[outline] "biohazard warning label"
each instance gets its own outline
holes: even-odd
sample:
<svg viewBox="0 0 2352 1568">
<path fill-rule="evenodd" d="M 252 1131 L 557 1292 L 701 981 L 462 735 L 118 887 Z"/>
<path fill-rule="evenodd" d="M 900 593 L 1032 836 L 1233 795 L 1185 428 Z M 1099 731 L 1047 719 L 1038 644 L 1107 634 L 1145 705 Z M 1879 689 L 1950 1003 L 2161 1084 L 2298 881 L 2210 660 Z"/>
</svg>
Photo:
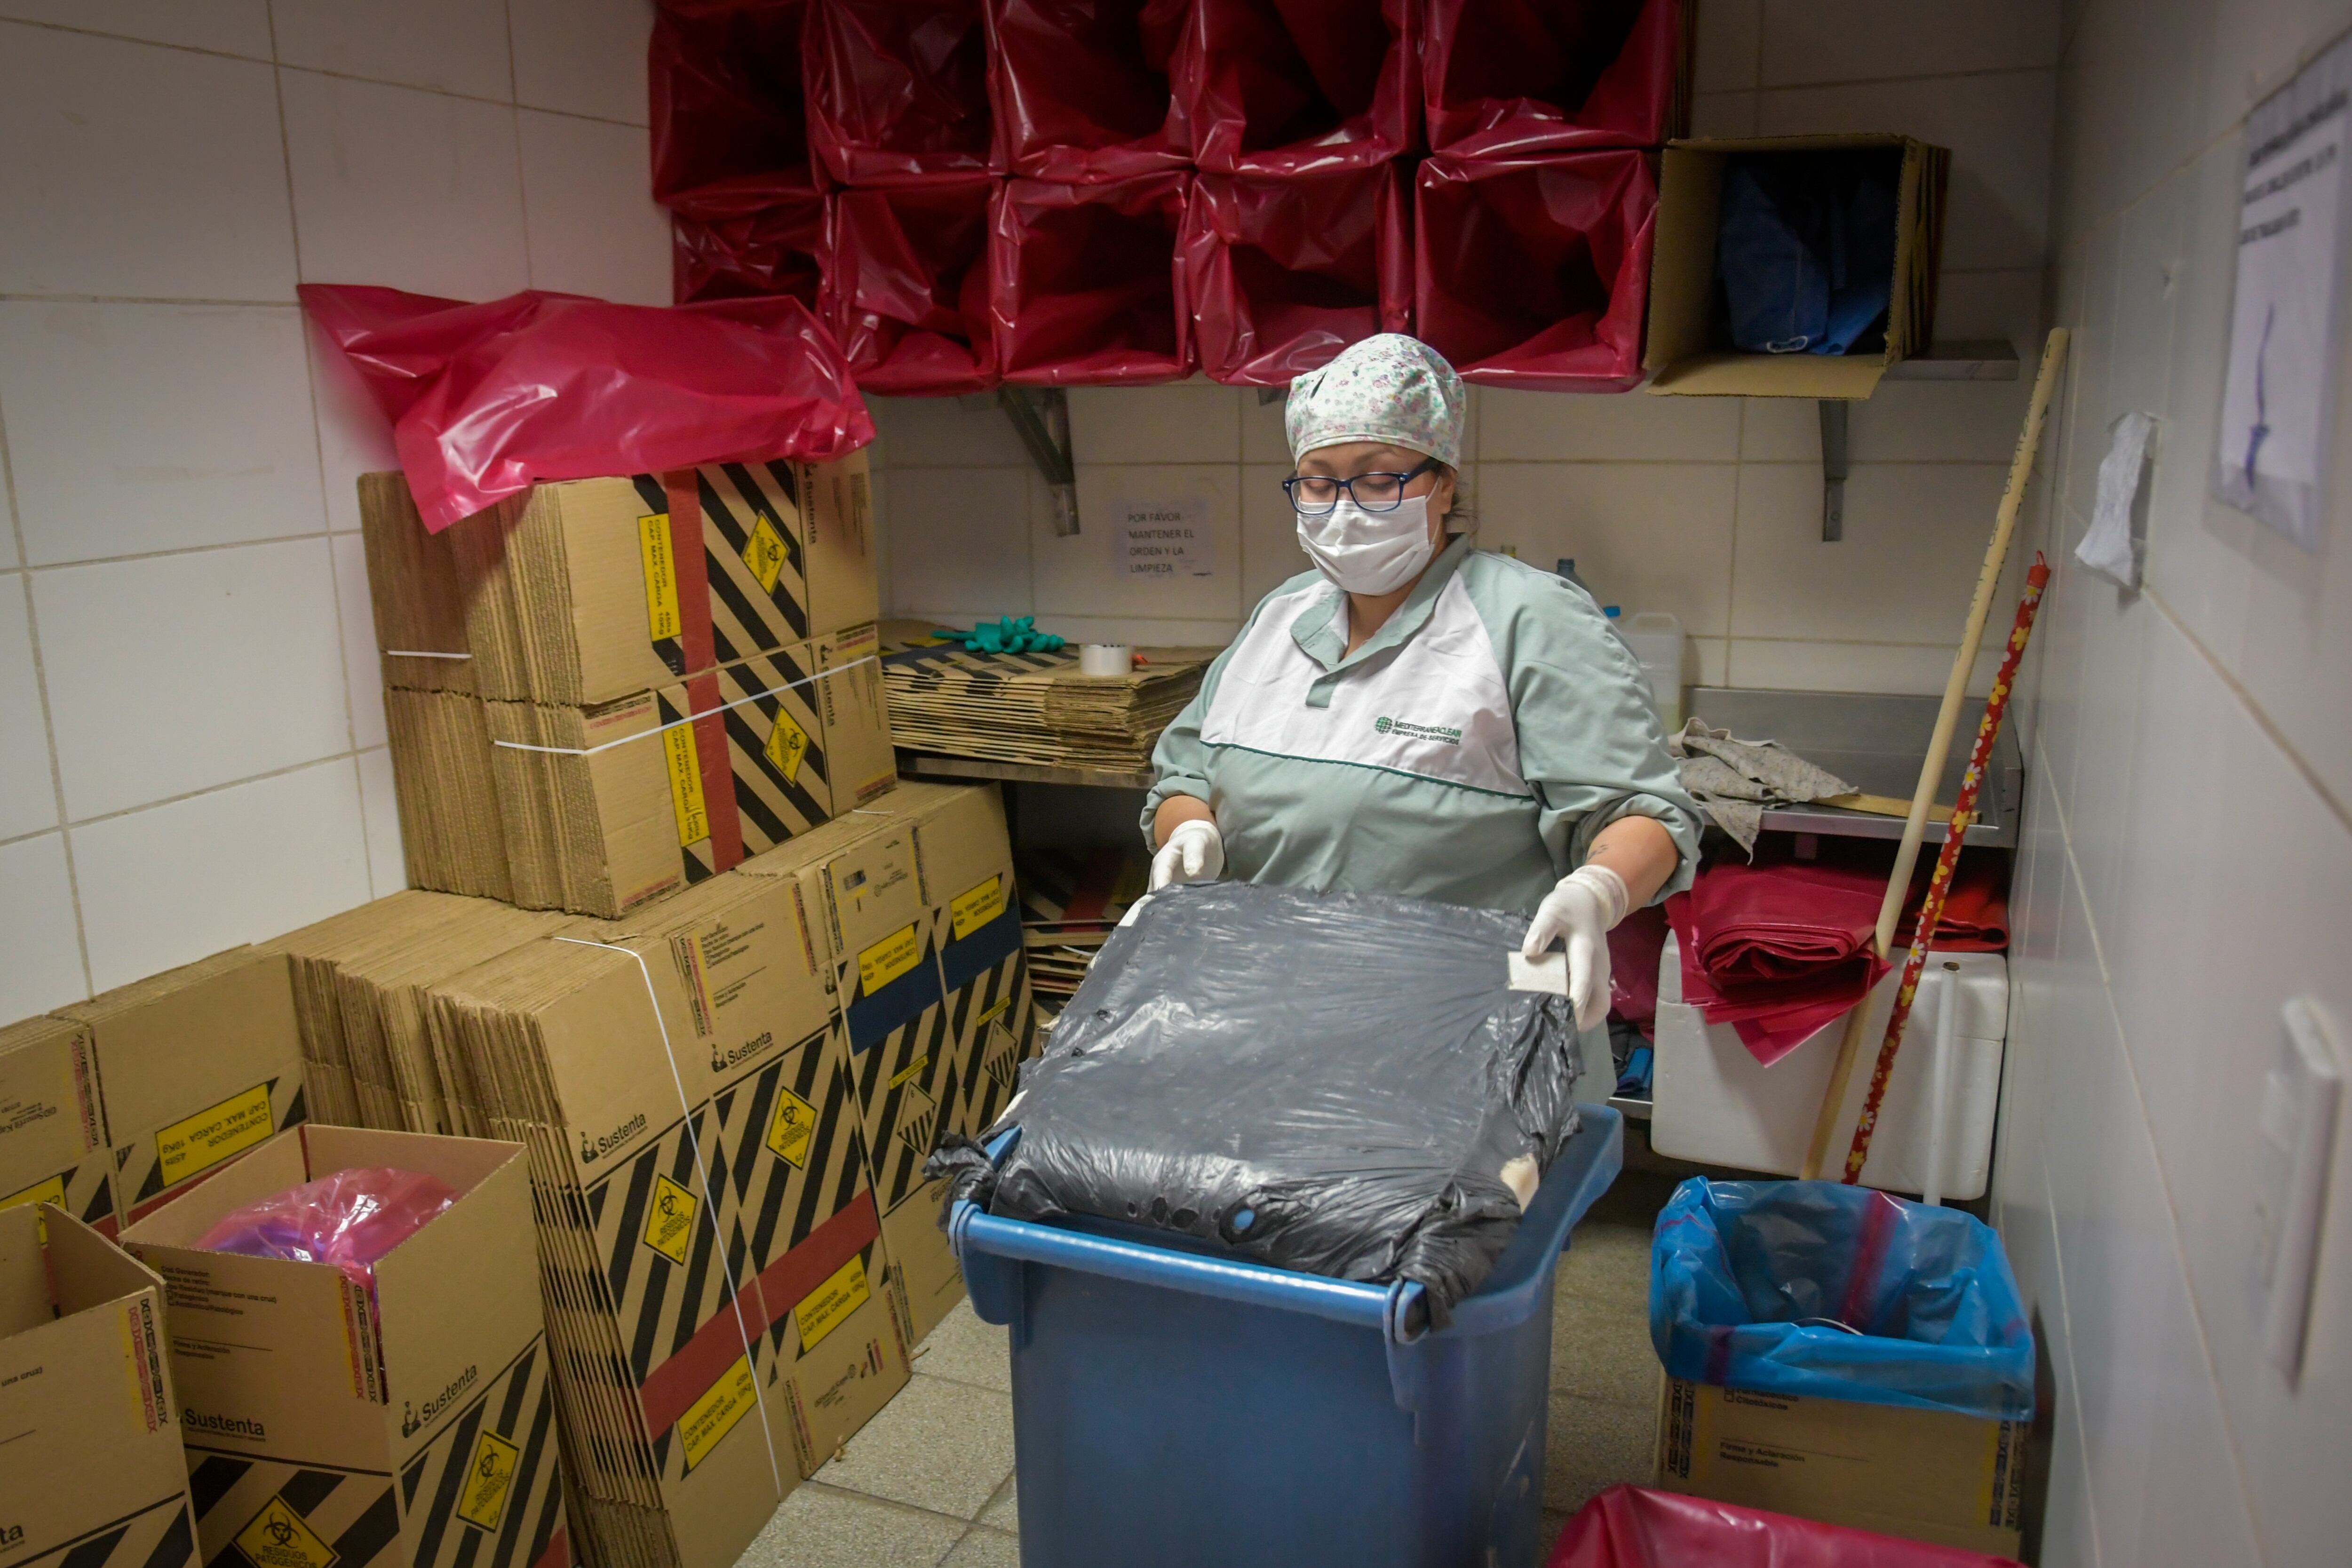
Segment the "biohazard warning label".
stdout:
<svg viewBox="0 0 2352 1568">
<path fill-rule="evenodd" d="M 811 1142 L 816 1130 L 816 1113 L 810 1103 L 788 1089 L 779 1088 L 777 1103 L 765 1142 L 768 1148 L 782 1160 L 797 1168 L 805 1168 Z"/>
<path fill-rule="evenodd" d="M 338 1555 L 280 1496 L 273 1496 L 234 1539 L 236 1545 L 257 1568 L 331 1568 Z"/>
<path fill-rule="evenodd" d="M 667 1176 L 656 1176 L 652 1202 L 648 1205 L 642 1239 L 645 1246 L 682 1265 L 686 1262 L 699 1204 L 696 1195 Z"/>
<path fill-rule="evenodd" d="M 487 1429 L 478 1436 L 455 1510 L 459 1519 L 486 1531 L 498 1529 L 515 1478 L 520 1451 L 515 1444 Z"/>
</svg>

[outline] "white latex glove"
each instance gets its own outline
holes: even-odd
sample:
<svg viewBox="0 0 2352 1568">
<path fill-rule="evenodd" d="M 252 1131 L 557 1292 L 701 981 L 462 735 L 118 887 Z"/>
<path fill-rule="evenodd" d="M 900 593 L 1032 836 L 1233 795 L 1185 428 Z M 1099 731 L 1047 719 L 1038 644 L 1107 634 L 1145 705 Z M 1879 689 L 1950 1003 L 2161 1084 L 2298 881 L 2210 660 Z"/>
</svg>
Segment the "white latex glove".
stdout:
<svg viewBox="0 0 2352 1568">
<path fill-rule="evenodd" d="M 1579 1030 L 1590 1029 L 1605 1016 L 1611 999 L 1611 964 L 1606 933 L 1629 912 L 1630 892 L 1621 877 L 1608 868 L 1587 864 L 1562 879 L 1541 902 L 1526 933 L 1522 952 L 1530 960 L 1539 957 L 1557 941 L 1565 940 L 1570 998 Z"/>
<path fill-rule="evenodd" d="M 1222 874 L 1225 861 L 1222 837 L 1213 821 L 1192 818 L 1178 825 L 1155 855 L 1151 863 L 1150 891 L 1156 892 L 1169 886 L 1216 880 Z"/>
</svg>

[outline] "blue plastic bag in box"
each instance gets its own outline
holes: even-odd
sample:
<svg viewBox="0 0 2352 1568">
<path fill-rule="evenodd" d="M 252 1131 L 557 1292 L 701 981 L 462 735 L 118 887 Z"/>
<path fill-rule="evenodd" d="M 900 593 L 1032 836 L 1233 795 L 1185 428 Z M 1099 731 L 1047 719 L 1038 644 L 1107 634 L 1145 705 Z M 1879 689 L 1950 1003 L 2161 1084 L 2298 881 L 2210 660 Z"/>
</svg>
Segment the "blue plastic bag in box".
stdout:
<svg viewBox="0 0 2352 1568">
<path fill-rule="evenodd" d="M 1842 355 L 1882 341 L 1892 296 L 1900 154 L 1889 151 L 1768 153 L 1732 159 L 1725 170 L 1718 221 L 1717 268 L 1724 286 L 1733 346 L 1748 352 Z"/>
<path fill-rule="evenodd" d="M 1905 1202 L 1872 1190 L 1827 1182 L 1713 1183 L 1695 1177 L 1679 1186 L 1659 1216 L 1654 1237 L 1650 1301 L 1651 1338 L 1668 1374 L 1689 1381 L 1765 1393 L 1841 1399 L 2002 1419 L 2030 1419 L 2033 1404 L 2033 1339 L 1998 1235 L 1965 1212 Z"/>
</svg>

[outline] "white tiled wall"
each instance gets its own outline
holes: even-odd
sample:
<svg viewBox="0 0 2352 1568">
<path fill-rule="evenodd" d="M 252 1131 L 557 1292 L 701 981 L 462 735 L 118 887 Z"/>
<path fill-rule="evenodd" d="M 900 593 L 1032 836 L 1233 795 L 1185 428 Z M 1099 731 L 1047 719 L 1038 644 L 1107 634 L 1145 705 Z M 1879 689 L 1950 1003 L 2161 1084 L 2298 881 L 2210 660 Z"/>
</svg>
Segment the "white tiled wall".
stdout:
<svg viewBox="0 0 2352 1568">
<path fill-rule="evenodd" d="M 1820 437 L 1812 402 L 1560 395 L 1475 389 L 1465 463 L 1484 544 L 1548 566 L 1566 556 L 1605 604 L 1675 613 L 1689 635 L 1685 677 L 1707 683 L 1921 692 L 1942 689 L 2030 386 L 1893 384 L 1853 414 L 1845 542 L 1821 542 Z M 886 593 L 897 614 L 950 622 L 1026 613 L 1064 636 L 1223 643 L 1268 588 L 1306 566 L 1277 482 L 1289 471 L 1278 405 L 1203 383 L 1164 388 L 1080 390 L 1071 395 L 1082 516 L 1097 521 L 1074 540 L 1053 535 L 1047 494 L 992 400 L 876 400 L 891 566 Z M 2010 340 L 2030 368 L 2040 330 L 2058 34 L 2056 10 L 2035 0 L 1955 0 L 1889 8 L 1876 0 L 1703 0 L 1697 51 L 1696 129 L 1711 134 L 1834 129 L 1909 132 L 1952 147 L 1955 158 L 1938 337 Z M 1098 519 L 1113 496 L 1199 494 L 1215 505 L 1216 575 L 1160 588 L 1118 583 Z"/>
<path fill-rule="evenodd" d="M 2227 334 L 2244 112 L 2352 23 L 2352 5 L 2095 0 L 2066 8 L 2051 212 L 2053 314 L 2076 335 L 2053 455 L 2061 483 L 2043 542 L 2058 568 L 2023 694 L 2037 761 L 2018 873 L 2010 1063 L 1995 1180 L 1997 1216 L 2054 1365 L 2057 1448 L 2042 1561 L 2049 1568 L 2344 1563 L 2352 1524 L 2342 1457 L 2352 1450 L 2352 1139 L 2338 1131 L 2306 1363 L 2293 1387 L 2264 1364 L 2252 1238 L 2258 1094 L 2281 1043 L 2281 1004 L 2305 994 L 2333 1018 L 2339 1054 L 2352 1067 L 2352 988 L 2342 904 L 2352 877 L 2352 570 L 2340 498 L 2352 494 L 2352 411 L 2339 410 L 2331 537 L 2313 554 L 2206 498 Z M 2074 563 L 2111 422 L 2136 409 L 2159 419 L 2144 591 L 2129 595 Z"/>
<path fill-rule="evenodd" d="M 668 300 L 667 232 L 647 195 L 643 0 L 0 0 L 0 441 L 9 515 L 0 535 L 0 1023 L 330 913 L 404 884 L 352 484 L 360 472 L 394 466 L 388 430 L 340 357 L 308 337 L 294 292 L 299 282 L 373 283 L 476 300 L 534 286 L 657 304 Z"/>
</svg>

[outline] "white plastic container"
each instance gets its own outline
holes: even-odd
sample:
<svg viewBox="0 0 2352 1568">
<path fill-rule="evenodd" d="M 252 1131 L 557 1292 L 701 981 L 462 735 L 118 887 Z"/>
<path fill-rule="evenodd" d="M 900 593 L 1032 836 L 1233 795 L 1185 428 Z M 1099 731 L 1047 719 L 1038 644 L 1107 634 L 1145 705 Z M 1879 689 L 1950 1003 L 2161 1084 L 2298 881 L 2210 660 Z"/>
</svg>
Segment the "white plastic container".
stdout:
<svg viewBox="0 0 2352 1568">
<path fill-rule="evenodd" d="M 1769 1068 L 1758 1064 L 1729 1024 L 1709 1026 L 1696 1006 L 1683 1003 L 1677 941 L 1670 934 L 1662 955 L 1654 1045 L 1651 1141 L 1657 1153 L 1692 1162 L 1786 1176 L 1798 1174 L 1835 1057 L 1843 1019 L 1824 1026 Z M 1980 1198 L 1987 1189 L 2006 1025 L 2008 978 L 2004 954 L 1930 952 L 1862 1175 L 1863 1185 L 1906 1194 L 1925 1192 L 1930 1131 L 1928 1105 L 1943 962 L 1958 964 L 1955 1037 L 1949 1047 L 1950 1101 L 1944 1134 L 1942 1197 L 1948 1202 Z M 1899 963 L 1873 991 L 1863 1045 L 1824 1175 L 1839 1179 L 1900 978 Z"/>
<path fill-rule="evenodd" d="M 1668 734 L 1682 728 L 1682 679 L 1684 655 L 1684 635 L 1677 617 L 1665 612 L 1641 612 L 1615 622 L 1621 637 L 1634 655 L 1649 684 L 1654 706 Z"/>
</svg>

